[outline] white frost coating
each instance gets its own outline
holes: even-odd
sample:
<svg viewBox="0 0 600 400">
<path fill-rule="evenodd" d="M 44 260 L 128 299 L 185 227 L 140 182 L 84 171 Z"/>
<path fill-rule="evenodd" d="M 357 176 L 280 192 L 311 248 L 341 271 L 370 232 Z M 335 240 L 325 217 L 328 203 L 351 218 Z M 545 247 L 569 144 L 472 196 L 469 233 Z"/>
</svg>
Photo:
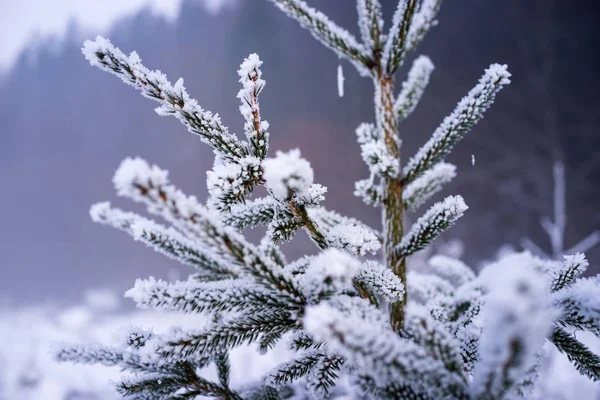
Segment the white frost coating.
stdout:
<svg viewBox="0 0 600 400">
<path fill-rule="evenodd" d="M 473 281 L 476 277 L 474 272 L 464 263 L 461 260 L 443 255 L 437 255 L 430 258 L 428 261 L 429 266 L 434 273 L 450 282 L 455 288 L 463 285 L 468 282 Z"/>
<path fill-rule="evenodd" d="M 261 162 L 259 158 L 252 156 L 247 156 L 242 158 L 236 163 L 226 163 L 215 165 L 211 171 L 207 171 L 207 187 L 211 198 L 209 202 L 210 208 L 221 209 L 227 209 L 229 205 L 239 198 L 243 196 L 245 192 L 244 184 L 252 181 L 258 178 Z"/>
<path fill-rule="evenodd" d="M 600 303 L 600 278 L 596 275 L 595 277 L 578 279 L 573 285 L 557 292 L 552 297 L 553 302 L 564 314 L 563 319 L 566 323 L 574 326 L 578 328 L 588 329 L 598 335 L 600 335 Z"/>
<path fill-rule="evenodd" d="M 390 303 L 401 300 L 405 290 L 403 284 L 399 278 L 393 273 L 391 269 L 373 261 L 368 261 L 362 265 L 360 272 L 356 275 L 355 280 L 365 285 L 376 293 L 382 296 L 386 301 Z"/>
<path fill-rule="evenodd" d="M 339 64 L 337 70 L 337 82 L 338 94 L 341 99 L 344 95 L 344 84 L 345 78 L 343 72 L 343 68 L 341 64 Z"/>
<path fill-rule="evenodd" d="M 345 29 L 339 26 L 332 21 L 323 13 L 311 7 L 304 0 L 289 0 L 285 1 L 277 0 L 271 0 L 277 7 L 289 16 L 298 21 L 300 25 L 309 30 L 314 37 L 327 47 L 333 50 L 339 57 L 343 57 L 347 59 L 354 65 L 361 76 L 369 77 L 370 71 L 362 63 L 359 59 L 363 57 L 367 52 L 363 45 L 359 43 L 355 37 Z"/>
<path fill-rule="evenodd" d="M 361 155 L 366 164 L 368 165 L 371 172 L 380 176 L 398 177 L 400 169 L 399 159 L 393 156 L 389 151 L 383 139 L 380 139 L 375 141 L 369 141 L 361 145 Z"/>
<path fill-rule="evenodd" d="M 369 229 L 367 229 L 363 226 L 351 223 L 340 223 L 326 231 L 325 236 L 326 241 L 330 246 L 347 251 L 355 255 L 362 256 L 368 253 L 374 254 L 380 249 L 381 245 L 376 235 Z"/>
<path fill-rule="evenodd" d="M 396 56 L 402 59 L 402 55 L 405 54 L 406 44 L 405 42 L 401 48 L 400 44 L 400 31 L 408 1 L 406 0 L 399 0 L 398 5 L 392 19 L 392 26 L 387 36 L 387 39 L 383 51 L 383 56 L 381 62 L 382 65 L 387 67 L 389 72 L 390 64 Z"/>
<path fill-rule="evenodd" d="M 450 283 L 444 279 L 436 275 L 430 274 L 423 274 L 412 271 L 407 272 L 407 290 L 409 298 L 409 301 L 413 301 L 423 305 L 429 305 L 436 302 L 441 296 L 448 296 L 452 294 L 454 289 Z"/>
<path fill-rule="evenodd" d="M 314 174 L 309 162 L 301 157 L 300 149 L 293 149 L 286 153 L 278 151 L 275 158 L 266 158 L 263 163 L 264 171 L 263 178 L 265 179 L 267 188 L 270 190 L 274 197 L 280 200 L 287 200 L 294 195 L 299 198 L 303 198 L 309 194 L 309 189 L 313 182 Z"/>
<path fill-rule="evenodd" d="M 356 133 L 358 144 L 364 144 L 368 142 L 380 140 L 381 136 L 381 132 L 376 128 L 375 124 L 369 123 L 361 123 L 356 129 L 355 133 Z"/>
<path fill-rule="evenodd" d="M 244 129 L 246 136 L 252 145 L 254 154 L 262 158 L 266 155 L 268 144 L 269 135 L 268 130 L 270 124 L 266 121 L 261 121 L 260 113 L 260 109 L 258 101 L 258 96 L 263 89 L 266 83 L 262 78 L 261 68 L 262 62 L 257 54 L 250 54 L 241 65 L 238 71 L 242 88 L 238 93 L 237 97 L 241 100 L 240 111 L 245 120 Z"/>
<path fill-rule="evenodd" d="M 237 311 L 251 307 L 252 303 L 247 299 L 254 293 L 261 295 L 261 290 L 246 279 L 228 279 L 211 282 L 199 282 L 191 278 L 186 281 L 179 281 L 171 283 L 151 277 L 147 279 L 137 279 L 134 286 L 125 293 L 125 297 L 133 300 L 139 308 L 182 313 L 198 313 L 206 311 L 219 311 L 226 310 Z"/>
<path fill-rule="evenodd" d="M 464 385 L 457 376 L 447 371 L 442 362 L 429 357 L 424 348 L 409 340 L 401 339 L 389 329 L 373 329 L 372 323 L 351 312 L 342 312 L 329 304 L 322 303 L 315 306 L 307 307 L 303 323 L 305 330 L 317 340 L 326 342 L 332 353 L 342 355 L 352 367 L 356 368 L 356 375 L 363 374 L 374 380 L 376 386 L 381 387 L 391 384 L 410 383 L 411 387 L 424 392 L 432 398 L 443 398 L 445 392 L 464 392 Z M 377 309 L 371 313 L 379 313 Z"/>
<path fill-rule="evenodd" d="M 403 200 L 408 209 L 413 210 L 426 202 L 429 198 L 442 189 L 443 185 L 451 181 L 456 175 L 456 167 L 451 164 L 442 162 L 435 165 L 419 177 L 407 185 L 403 192 Z"/>
<path fill-rule="evenodd" d="M 564 260 L 563 262 L 550 262 L 545 265 L 545 272 L 551 277 L 552 283 L 552 290 L 555 291 L 572 285 L 579 276 L 580 276 L 586 271 L 589 264 L 583 253 L 577 253 L 576 254 L 563 256 Z"/>
<path fill-rule="evenodd" d="M 403 255 L 408 255 L 423 248 L 457 220 L 463 216 L 468 207 L 460 195 L 446 197 L 442 202 L 436 203 L 421 217 L 413 224 L 407 234 L 396 248 Z"/>
<path fill-rule="evenodd" d="M 168 184 L 168 171 L 164 170 L 155 165 L 150 166 L 146 161 L 139 157 L 133 158 L 128 157 L 121 162 L 113 177 L 113 183 L 118 196 L 135 197 L 139 196 L 139 188 L 136 186 L 140 184 L 145 187 L 152 185 L 160 186 Z"/>
<path fill-rule="evenodd" d="M 421 41 L 424 36 L 431 28 L 437 24 L 435 17 L 440 6 L 441 0 L 423 0 L 419 9 L 413 17 L 412 23 L 409 30 L 407 40 L 409 48 L 413 48 Z"/>
<path fill-rule="evenodd" d="M 485 268 L 482 272 L 480 278 L 483 284 L 487 286 L 489 291 L 482 312 L 484 319 L 484 330 L 479 342 L 479 361 L 475 368 L 471 391 L 475 398 L 494 398 L 513 384 L 519 381 L 521 377 L 536 361 L 536 354 L 542 346 L 549 330 L 554 316 L 548 305 L 548 282 L 536 269 L 502 260 Z"/>
<path fill-rule="evenodd" d="M 197 101 L 191 98 L 183 85 L 183 80 L 179 79 L 173 86 L 161 71 L 151 71 L 142 64 L 139 55 L 133 51 L 128 57 L 120 50 L 112 45 L 110 41 L 98 35 L 95 40 L 84 42 L 82 52 L 90 64 L 119 77 L 123 82 L 136 88 L 141 91 L 142 95 L 160 103 L 156 111 L 160 115 L 173 115 L 187 128 L 189 132 L 197 135 L 206 143 L 210 145 L 223 157 L 231 160 L 235 160 L 246 155 L 246 150 L 235 136 L 229 133 L 227 128 L 221 122 L 219 116 L 203 109 L 198 105 Z"/>
<path fill-rule="evenodd" d="M 352 286 L 352 280 L 361 268 L 361 264 L 358 260 L 344 252 L 336 249 L 331 248 L 325 250 L 311 260 L 302 280 L 303 292 L 309 301 L 317 301 L 323 295 L 337 293 Z"/>
<path fill-rule="evenodd" d="M 381 13 L 381 9 L 379 0 L 358 0 L 357 3 L 358 23 L 363 43 L 370 49 L 375 49 L 380 42 L 382 38 L 372 35 L 379 33 L 380 36 L 383 29 L 384 22 Z"/>
<path fill-rule="evenodd" d="M 326 209 L 322 207 L 312 207 L 308 209 L 308 216 L 319 226 L 323 233 L 328 244 L 333 247 L 345 250 L 355 255 L 364 255 L 367 253 L 374 253 L 378 251 L 381 245 L 377 236 L 377 232 L 360 221 L 356 219 L 343 216 L 335 212 Z"/>
<path fill-rule="evenodd" d="M 394 104 L 394 111 L 399 121 L 405 118 L 413 112 L 422 96 L 429 82 L 432 73 L 434 69 L 434 65 L 429 57 L 422 55 L 415 59 L 408 74 L 407 80 L 403 82 L 401 90 Z"/>
<path fill-rule="evenodd" d="M 453 145 L 464 136 L 470 127 L 483 117 L 483 113 L 488 109 L 493 102 L 496 94 L 502 87 L 510 83 L 510 75 L 506 65 L 492 64 L 480 79 L 478 84 L 460 101 L 452 113 L 446 117 L 430 138 L 409 161 L 403 170 L 404 176 L 421 173 L 432 165 L 442 160 L 450 151 Z"/>
</svg>

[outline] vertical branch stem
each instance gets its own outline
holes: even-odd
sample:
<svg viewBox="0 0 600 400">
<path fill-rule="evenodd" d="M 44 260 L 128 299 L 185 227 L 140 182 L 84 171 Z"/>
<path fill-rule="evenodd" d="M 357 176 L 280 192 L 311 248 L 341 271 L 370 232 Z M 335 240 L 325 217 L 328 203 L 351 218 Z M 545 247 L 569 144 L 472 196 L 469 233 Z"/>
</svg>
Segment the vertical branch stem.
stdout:
<svg viewBox="0 0 600 400">
<path fill-rule="evenodd" d="M 394 254 L 393 249 L 401 240 L 403 235 L 403 224 L 404 208 L 402 198 L 402 184 L 399 178 L 386 178 L 382 215 L 384 250 L 384 257 L 386 263 L 405 285 L 403 300 L 390 304 L 390 322 L 394 331 L 401 329 L 404 321 L 405 306 L 407 298 L 406 289 L 406 266 L 405 259 Z M 375 89 L 375 101 L 377 124 L 378 128 L 382 132 L 387 149 L 393 157 L 398 159 L 400 155 L 397 121 L 394 111 L 394 77 L 386 74 L 380 66 L 374 79 Z"/>
</svg>

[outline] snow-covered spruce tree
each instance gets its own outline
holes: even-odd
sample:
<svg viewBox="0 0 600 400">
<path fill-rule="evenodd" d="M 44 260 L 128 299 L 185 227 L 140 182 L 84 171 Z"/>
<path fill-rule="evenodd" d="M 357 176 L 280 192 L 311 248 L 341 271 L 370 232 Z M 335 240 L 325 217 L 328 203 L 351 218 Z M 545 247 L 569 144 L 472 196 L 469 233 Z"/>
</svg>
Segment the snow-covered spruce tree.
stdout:
<svg viewBox="0 0 600 400">
<path fill-rule="evenodd" d="M 181 79 L 172 85 L 161 72 L 148 70 L 135 52 L 127 56 L 102 37 L 84 43 L 83 52 L 91 64 L 113 74 L 159 104 L 157 114 L 175 116 L 190 132 L 215 149 L 215 166 L 206 174 L 210 197 L 205 205 L 170 185 L 167 172 L 140 159 L 125 159 L 113 177 L 117 193 L 147 206 L 148 212 L 162 218 L 167 226 L 101 202 L 90 209 L 93 220 L 119 229 L 163 254 L 193 268 L 187 281 L 138 280 L 126 295 L 141 307 L 171 312 L 207 314 L 207 324 L 193 331 L 174 331 L 166 335 L 133 330 L 124 337 L 122 347 L 65 346 L 57 354 L 58 360 L 119 366 L 130 373 L 117 387 L 124 397 L 139 399 L 188 399 L 205 396 L 227 399 L 277 399 L 283 396 L 282 388 L 295 388 L 295 398 L 321 398 L 334 394 L 341 375 L 348 376 L 353 397 L 404 399 L 502 399 L 528 396 L 544 361 L 544 343 L 549 341 L 567 355 L 580 372 L 595 380 L 600 379 L 600 359 L 571 333 L 574 328 L 600 334 L 599 280 L 580 278 L 588 264 L 583 255 L 566 256 L 564 262 L 544 261 L 525 254 L 485 269 L 478 277 L 460 260 L 438 256 L 430 260 L 428 269 L 407 270 L 406 257 L 424 248 L 462 216 L 467 207 L 460 196 L 452 196 L 432 206 L 407 230 L 403 225 L 405 211 L 415 211 L 455 175 L 455 167 L 443 161 L 457 142 L 480 120 L 510 76 L 505 66 L 493 64 L 415 155 L 401 168 L 398 124 L 414 110 L 434 68 L 426 56 L 417 57 L 396 94 L 395 73 L 435 23 L 440 0 L 401 0 L 386 32 L 378 0 L 357 0 L 361 41 L 300 0 L 272 0 L 275 4 L 374 83 L 374 122 L 362 123 L 355 132 L 371 176 L 357 182 L 355 194 L 382 210 L 382 230 L 377 232 L 354 219 L 320 207 L 327 189 L 313 182 L 313 170 L 297 149 L 269 156 L 269 124 L 262 118 L 258 99 L 264 87 L 259 56 L 252 54 L 240 65 L 240 110 L 245 120 L 245 141 L 230 133 L 217 116 L 201 108 L 187 92 Z M 242 392 L 230 378 L 229 350 L 250 343 L 265 353 L 281 340 L 286 340 L 295 357 L 272 370 L 261 383 Z M 289 262 L 278 246 L 303 229 L 321 250 L 318 254 Z M 242 236 L 243 229 L 266 225 L 266 235 L 257 245 Z M 219 379 L 213 382 L 203 377 L 202 368 L 214 363 Z M 250 194 L 259 185 L 265 186 L 269 195 L 249 200 Z M 381 246 L 381 258 L 366 260 L 362 256 L 378 253 Z"/>
</svg>

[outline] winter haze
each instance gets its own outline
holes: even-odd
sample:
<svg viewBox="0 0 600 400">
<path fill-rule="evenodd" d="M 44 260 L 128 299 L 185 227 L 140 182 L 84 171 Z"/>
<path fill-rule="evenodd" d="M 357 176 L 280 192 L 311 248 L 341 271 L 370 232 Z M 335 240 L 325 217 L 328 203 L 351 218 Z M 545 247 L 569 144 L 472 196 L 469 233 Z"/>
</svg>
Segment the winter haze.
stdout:
<svg viewBox="0 0 600 400">
<path fill-rule="evenodd" d="M 112 192 L 111 175 L 124 157 L 138 155 L 169 170 L 173 182 L 205 199 L 205 172 L 212 164 L 212 152 L 171 119 L 157 117 L 152 104 L 115 79 L 90 67 L 80 53 L 81 42 L 102 32 L 125 52 L 137 50 L 147 66 L 163 70 L 173 81 L 183 76 L 189 91 L 203 107 L 219 113 L 233 132 L 241 133 L 243 122 L 238 112 L 236 67 L 251 52 L 260 53 L 267 85 L 260 101 L 263 112 L 271 124 L 273 150 L 299 147 L 315 168 L 315 180 L 329 187 L 326 205 L 362 219 L 377 227 L 380 215 L 351 195 L 354 181 L 367 175 L 354 140 L 354 129 L 361 121 L 372 119 L 370 81 L 358 77 L 344 61 L 345 96 L 339 99 L 336 77 L 339 60 L 265 1 L 226 1 L 138 1 L 118 2 L 59 1 L 53 2 L 0 0 L 0 65 L 4 73 L 0 81 L 0 180 L 5 191 L 0 209 L 3 262 L 0 290 L 11 303 L 26 304 L 44 300 L 70 301 L 79 299 L 87 287 L 128 288 L 137 276 L 166 276 L 176 266 L 117 232 L 92 223 L 88 215 L 89 205 L 105 199 L 123 205 Z M 565 249 L 599 228 L 599 166 L 597 121 L 599 83 L 595 66 L 598 61 L 597 27 L 598 8 L 592 2 L 530 1 L 511 0 L 506 2 L 448 1 L 442 8 L 439 23 L 418 51 L 431 57 L 436 66 L 429 89 L 416 112 L 402 124 L 404 154 L 408 157 L 420 146 L 491 62 L 508 63 L 514 80 L 487 115 L 457 148 L 449 160 L 458 165 L 458 176 L 445 193 L 462 193 L 470 207 L 464 218 L 443 239 L 459 238 L 466 244 L 465 259 L 474 265 L 491 258 L 505 244 L 519 249 L 522 238 L 529 237 L 546 252 L 551 246 L 538 220 L 553 213 L 553 161 L 565 160 L 567 183 L 567 221 Z M 343 26 L 355 27 L 356 10 L 344 0 L 312 2 Z M 314 249 L 307 239 L 287 248 L 292 257 Z M 593 268 L 600 253 L 597 249 L 587 252 Z"/>
</svg>

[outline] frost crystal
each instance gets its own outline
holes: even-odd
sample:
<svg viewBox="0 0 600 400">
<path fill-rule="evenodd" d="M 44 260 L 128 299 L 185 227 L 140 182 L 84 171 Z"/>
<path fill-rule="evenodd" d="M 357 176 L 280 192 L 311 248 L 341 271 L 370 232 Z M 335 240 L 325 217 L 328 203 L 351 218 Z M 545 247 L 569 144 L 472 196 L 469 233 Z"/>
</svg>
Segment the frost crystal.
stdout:
<svg viewBox="0 0 600 400">
<path fill-rule="evenodd" d="M 276 198 L 280 200 L 289 200 L 293 195 L 301 199 L 309 194 L 309 190 L 314 178 L 313 171 L 309 162 L 302 158 L 300 150 L 295 149 L 286 153 L 278 151 L 275 158 L 269 158 L 264 160 L 264 177 L 267 187 Z"/>
</svg>

